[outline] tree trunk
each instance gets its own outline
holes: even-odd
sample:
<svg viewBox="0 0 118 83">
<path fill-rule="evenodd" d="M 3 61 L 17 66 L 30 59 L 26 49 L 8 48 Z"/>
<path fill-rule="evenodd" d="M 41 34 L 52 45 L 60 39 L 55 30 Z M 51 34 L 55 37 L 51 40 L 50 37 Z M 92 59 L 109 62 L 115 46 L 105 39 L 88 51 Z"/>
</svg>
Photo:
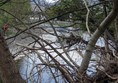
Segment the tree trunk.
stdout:
<svg viewBox="0 0 118 83">
<path fill-rule="evenodd" d="M 9 50 L 4 38 L 3 37 L 0 33 L 0 76 L 2 80 L 3 83 L 25 83 L 25 82 L 21 77 L 18 70 L 12 57 L 12 55 Z"/>
<path fill-rule="evenodd" d="M 78 73 L 82 73 L 81 74 L 85 72 L 87 70 L 89 63 L 89 62 L 91 58 L 92 52 L 94 49 L 94 47 L 98 39 L 101 35 L 111 23 L 115 18 L 117 16 L 118 10 L 118 0 L 113 0 L 114 5 L 113 8 L 113 9 L 110 13 L 103 21 L 100 25 L 99 27 L 94 33 L 91 39 L 88 44 L 85 52 L 84 57 L 81 64 L 80 68 L 80 72 Z"/>
<path fill-rule="evenodd" d="M 115 35 L 116 47 L 118 51 L 118 15 L 117 15 L 115 23 L 115 33 L 114 31 Z"/>
</svg>

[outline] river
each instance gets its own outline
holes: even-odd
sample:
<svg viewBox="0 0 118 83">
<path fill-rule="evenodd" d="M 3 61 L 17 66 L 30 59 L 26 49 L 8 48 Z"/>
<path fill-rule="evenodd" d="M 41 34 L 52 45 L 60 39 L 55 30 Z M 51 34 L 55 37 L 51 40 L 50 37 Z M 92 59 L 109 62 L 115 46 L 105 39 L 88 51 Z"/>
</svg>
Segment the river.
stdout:
<svg viewBox="0 0 118 83">
<path fill-rule="evenodd" d="M 39 56 L 41 56 L 43 60 L 47 62 L 51 60 L 48 55 L 48 54 L 41 50 L 40 49 L 34 52 L 33 50 L 28 50 L 28 46 L 29 48 L 31 47 L 32 49 L 33 45 L 34 45 L 35 48 L 39 48 L 40 46 L 40 45 L 36 43 L 34 44 L 29 44 L 34 41 L 31 36 L 31 34 L 29 37 L 29 34 L 22 34 L 15 38 L 11 45 L 9 43 L 13 40 L 9 40 L 8 42 L 9 46 L 10 50 L 14 56 L 18 55 L 17 56 L 15 59 L 15 60 L 19 60 L 19 70 L 21 75 L 27 82 L 28 83 L 55 83 L 55 81 L 51 72 L 52 72 L 58 76 L 56 79 L 57 79 L 58 83 L 65 83 L 65 79 L 61 76 L 61 74 L 57 69 L 48 67 L 43 64 L 39 58 Z M 56 42 L 51 44 L 58 52 L 62 53 L 62 57 L 63 56 L 69 61 L 70 61 L 66 55 L 67 54 L 63 53 L 63 49 L 61 47 L 60 49 L 60 44 L 57 40 L 59 39 L 55 36 L 50 34 L 47 34 L 43 31 L 39 29 L 34 29 L 36 30 L 32 30 L 33 34 L 40 36 L 43 39 L 50 42 Z M 62 36 L 69 36 L 71 31 L 72 33 L 73 31 L 74 35 L 78 35 L 82 37 L 83 37 L 83 39 L 87 41 L 91 38 L 90 37 L 87 32 L 83 32 L 77 29 L 77 31 L 75 30 L 71 27 L 70 27 L 66 29 L 62 28 L 56 28 L 57 34 Z M 69 50 L 72 50 L 68 52 L 68 54 L 75 63 L 80 66 L 82 59 L 82 55 L 81 57 L 77 50 L 74 49 L 79 47 L 79 44 L 74 44 L 73 46 L 69 47 Z M 51 49 L 50 46 L 46 46 L 46 50 L 47 48 L 48 50 L 53 57 L 56 57 L 56 61 L 57 60 L 62 64 L 69 65 L 64 62 L 63 59 L 56 55 L 58 54 L 54 52 L 55 51 Z M 87 73 L 88 75 L 92 75 L 95 71 L 96 73 L 95 67 L 96 61 L 91 61 L 91 62 L 88 69 Z M 104 46 L 104 42 L 103 38 L 99 38 L 99 39 L 96 44 L 102 47 Z M 54 31 L 50 28 L 47 28 L 45 29 L 51 33 L 54 33 Z M 96 60 L 97 58 L 97 57 L 93 52 L 92 59 Z M 83 55 L 85 51 L 85 47 L 83 47 L 82 51 L 80 48 L 80 50 Z M 66 44 L 63 40 L 63 45 L 67 45 Z M 39 54 L 35 53 L 38 52 Z M 27 49 L 25 47 L 26 45 Z"/>
</svg>

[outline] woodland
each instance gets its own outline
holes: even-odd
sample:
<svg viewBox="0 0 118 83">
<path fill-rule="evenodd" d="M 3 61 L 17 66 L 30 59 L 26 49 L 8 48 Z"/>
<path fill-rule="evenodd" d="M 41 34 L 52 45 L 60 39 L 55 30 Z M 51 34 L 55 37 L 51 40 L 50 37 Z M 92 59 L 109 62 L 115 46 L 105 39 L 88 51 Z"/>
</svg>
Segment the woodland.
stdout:
<svg viewBox="0 0 118 83">
<path fill-rule="evenodd" d="M 118 0 L 56 0 L 52 3 L 47 0 L 0 0 L 0 83 L 118 83 Z"/>
</svg>

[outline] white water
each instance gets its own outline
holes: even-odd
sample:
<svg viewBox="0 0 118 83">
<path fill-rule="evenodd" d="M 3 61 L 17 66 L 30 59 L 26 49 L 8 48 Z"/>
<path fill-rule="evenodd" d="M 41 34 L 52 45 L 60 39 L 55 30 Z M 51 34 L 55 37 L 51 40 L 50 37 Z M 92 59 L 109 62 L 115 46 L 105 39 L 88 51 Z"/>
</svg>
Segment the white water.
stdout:
<svg viewBox="0 0 118 83">
<path fill-rule="evenodd" d="M 37 54 L 34 54 L 33 52 L 31 53 L 30 53 L 26 55 L 25 56 L 20 62 L 20 72 L 22 77 L 26 80 L 27 80 L 27 83 L 55 83 L 55 82 L 50 72 L 49 73 L 49 68 L 45 67 L 38 58 Z M 79 53 L 75 50 L 68 52 L 69 56 L 80 66 L 82 59 L 82 57 L 78 54 Z M 52 35 L 47 34 L 43 34 L 42 37 L 44 39 L 48 41 L 52 41 L 53 42 L 57 41 L 57 37 L 56 37 Z M 89 67 L 87 73 L 89 75 L 90 75 L 94 72 L 96 72 L 95 67 L 92 66 L 96 64 L 96 62 L 95 61 L 91 61 L 90 65 L 89 63 Z M 39 50 L 38 51 L 45 61 L 49 58 L 47 54 L 43 51 Z M 102 46 L 100 47 L 104 47 L 104 40 L 103 38 L 99 38 L 99 39 L 96 44 L 97 45 Z M 87 33 L 83 33 L 85 34 L 82 34 L 82 36 L 85 40 L 89 40 L 90 38 L 88 34 Z M 58 82 L 59 83 L 64 83 L 64 81 L 61 76 L 60 76 L 57 78 Z M 66 64 L 59 56 L 55 58 L 61 63 L 64 64 Z M 51 44 L 52 46 L 56 48 L 60 47 L 61 46 L 57 43 L 55 44 Z M 98 57 L 94 54 L 91 56 L 93 57 L 91 58 L 96 60 L 97 58 Z M 75 48 L 79 46 L 77 45 L 73 45 L 70 49 L 70 50 Z M 55 52 L 49 53 L 54 56 L 53 57 L 57 55 Z M 67 33 L 59 32 L 57 33 L 60 34 L 68 35 Z M 69 62 L 69 60 L 65 54 L 61 54 L 65 57 Z M 58 49 L 59 52 L 62 53 L 63 51 L 62 49 Z M 85 51 L 85 49 L 81 51 L 82 53 L 83 55 Z M 52 69 L 53 73 L 54 72 L 58 70 Z M 50 49 L 50 47 L 48 46 L 45 47 L 48 49 Z M 36 44 L 37 47 L 41 47 L 40 46 Z M 54 50 L 48 50 L 50 52 Z M 21 44 L 28 45 L 25 43 L 25 44 L 23 43 Z M 57 75 L 60 75 L 60 74 L 59 72 Z M 28 42 L 30 42 L 29 39 Z M 22 55 L 24 56 L 23 53 Z M 24 41 L 26 42 L 28 41 Z"/>
</svg>

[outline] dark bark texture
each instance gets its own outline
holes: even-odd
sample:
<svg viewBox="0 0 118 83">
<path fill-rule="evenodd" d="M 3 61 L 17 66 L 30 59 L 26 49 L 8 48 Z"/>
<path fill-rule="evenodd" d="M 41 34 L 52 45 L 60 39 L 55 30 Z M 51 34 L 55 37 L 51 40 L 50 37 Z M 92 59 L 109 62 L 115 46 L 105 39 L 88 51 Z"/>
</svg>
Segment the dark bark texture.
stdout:
<svg viewBox="0 0 118 83">
<path fill-rule="evenodd" d="M 12 57 L 12 55 L 9 50 L 5 40 L 3 36 L 0 34 L 0 76 L 1 78 L 3 83 L 25 83 L 25 82 L 21 77 L 15 63 Z"/>
</svg>

